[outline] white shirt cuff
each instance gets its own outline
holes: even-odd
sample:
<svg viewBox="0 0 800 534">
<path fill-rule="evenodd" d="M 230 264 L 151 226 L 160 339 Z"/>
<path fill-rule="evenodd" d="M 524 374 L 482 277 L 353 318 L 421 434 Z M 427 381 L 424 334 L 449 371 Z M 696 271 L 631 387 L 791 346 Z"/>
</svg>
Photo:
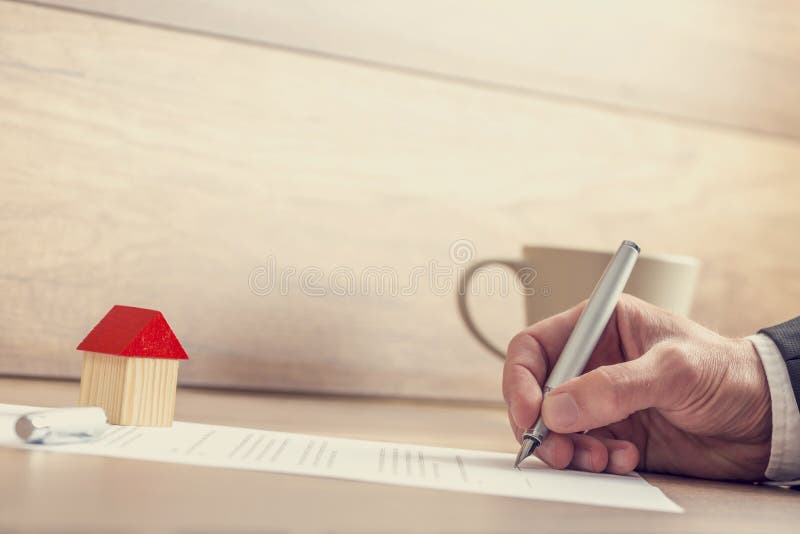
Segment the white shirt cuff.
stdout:
<svg viewBox="0 0 800 534">
<path fill-rule="evenodd" d="M 778 348 L 770 338 L 762 333 L 748 337 L 760 356 L 765 372 L 770 392 L 772 417 L 772 437 L 770 458 L 765 477 L 770 480 L 796 484 L 800 478 L 800 411 L 793 392 L 786 365 Z"/>
</svg>

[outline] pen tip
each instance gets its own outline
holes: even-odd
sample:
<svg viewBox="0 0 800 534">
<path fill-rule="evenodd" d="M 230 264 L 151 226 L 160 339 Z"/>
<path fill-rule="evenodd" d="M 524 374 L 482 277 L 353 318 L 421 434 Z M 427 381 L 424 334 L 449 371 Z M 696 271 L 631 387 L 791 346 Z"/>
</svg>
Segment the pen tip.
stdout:
<svg viewBox="0 0 800 534">
<path fill-rule="evenodd" d="M 531 455 L 533 451 L 539 444 L 538 440 L 529 438 L 526 437 L 523 441 L 521 448 L 515 460 L 514 467 L 519 470 L 520 469 L 520 465 L 527 457 Z"/>
</svg>

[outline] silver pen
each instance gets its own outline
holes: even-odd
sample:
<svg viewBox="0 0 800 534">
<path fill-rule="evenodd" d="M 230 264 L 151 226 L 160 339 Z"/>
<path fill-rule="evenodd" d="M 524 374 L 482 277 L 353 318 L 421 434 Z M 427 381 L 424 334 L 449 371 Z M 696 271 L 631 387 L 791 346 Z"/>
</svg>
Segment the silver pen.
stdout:
<svg viewBox="0 0 800 534">
<path fill-rule="evenodd" d="M 547 395 L 553 389 L 582 373 L 599 339 L 606 327 L 627 282 L 640 252 L 640 247 L 632 241 L 624 241 L 612 258 L 592 292 L 591 295 L 544 386 L 543 395 Z M 540 415 L 535 424 L 524 433 L 522 446 L 514 465 L 515 469 L 541 444 L 549 432 Z"/>
</svg>

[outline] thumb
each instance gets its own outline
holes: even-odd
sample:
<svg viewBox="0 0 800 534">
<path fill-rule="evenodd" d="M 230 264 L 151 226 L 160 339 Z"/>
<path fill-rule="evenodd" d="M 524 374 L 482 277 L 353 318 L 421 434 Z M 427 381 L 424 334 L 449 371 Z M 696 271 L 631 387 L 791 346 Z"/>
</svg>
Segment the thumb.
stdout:
<svg viewBox="0 0 800 534">
<path fill-rule="evenodd" d="M 545 424 L 550 430 L 560 433 L 580 432 L 605 426 L 624 419 L 634 412 L 666 404 L 665 394 L 671 394 L 667 388 L 677 387 L 679 384 L 671 384 L 668 377 L 658 375 L 659 349 L 654 348 L 637 359 L 617 364 L 599 367 L 581 376 L 575 378 L 554 389 L 545 396 L 542 408 L 542 416 Z"/>
</svg>

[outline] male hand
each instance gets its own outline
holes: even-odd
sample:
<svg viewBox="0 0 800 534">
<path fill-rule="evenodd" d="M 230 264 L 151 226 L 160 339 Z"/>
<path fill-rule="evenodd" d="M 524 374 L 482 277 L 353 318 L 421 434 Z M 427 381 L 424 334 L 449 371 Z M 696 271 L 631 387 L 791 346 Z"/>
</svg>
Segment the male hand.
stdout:
<svg viewBox="0 0 800 534">
<path fill-rule="evenodd" d="M 583 304 L 531 326 L 510 340 L 503 378 L 503 390 L 514 435 L 520 440 L 522 433 L 536 421 L 540 410 L 550 433 L 534 454 L 552 467 L 624 474 L 635 469 L 717 479 L 762 480 L 769 460 L 771 439 L 771 407 L 767 380 L 759 357 L 749 340 L 725 338 L 685 318 L 679 317 L 631 296 L 623 294 L 583 374 L 552 390 L 542 402 L 542 387 L 559 356 L 583 308 Z"/>
</svg>

